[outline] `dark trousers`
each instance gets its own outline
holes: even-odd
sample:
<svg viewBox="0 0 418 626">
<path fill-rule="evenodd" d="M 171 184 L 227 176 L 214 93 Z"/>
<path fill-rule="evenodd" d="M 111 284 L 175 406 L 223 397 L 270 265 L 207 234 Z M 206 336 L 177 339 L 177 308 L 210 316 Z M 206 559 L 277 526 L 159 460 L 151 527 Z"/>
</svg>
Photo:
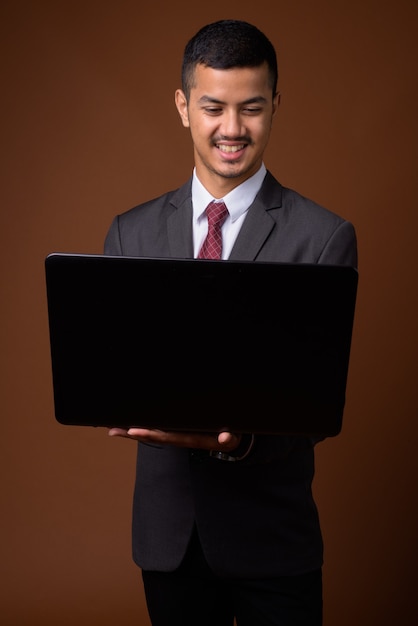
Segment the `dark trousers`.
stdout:
<svg viewBox="0 0 418 626">
<path fill-rule="evenodd" d="M 218 577 L 210 570 L 202 552 L 196 533 L 182 564 L 176 571 L 170 573 L 147 571 L 142 572 L 149 615 L 153 626 L 233 626 L 235 617 L 237 626 L 322 626 L 322 574 L 321 569 L 297 576 L 286 576 L 270 579 L 226 579 Z"/>
</svg>

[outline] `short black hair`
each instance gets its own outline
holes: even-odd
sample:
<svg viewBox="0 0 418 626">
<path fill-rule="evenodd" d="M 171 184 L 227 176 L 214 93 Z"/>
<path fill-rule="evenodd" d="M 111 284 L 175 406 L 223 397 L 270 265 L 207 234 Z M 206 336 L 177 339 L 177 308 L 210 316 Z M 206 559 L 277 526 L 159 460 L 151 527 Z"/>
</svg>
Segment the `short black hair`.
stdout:
<svg viewBox="0 0 418 626">
<path fill-rule="evenodd" d="M 276 53 L 274 47 L 267 37 L 255 26 L 247 22 L 239 20 L 221 20 L 202 27 L 190 40 L 185 47 L 182 66 L 182 89 L 188 102 L 194 79 L 194 72 L 197 65 L 201 64 L 214 69 L 229 69 L 239 67 L 258 67 L 267 62 L 273 97 L 277 92 L 278 71 Z"/>
</svg>

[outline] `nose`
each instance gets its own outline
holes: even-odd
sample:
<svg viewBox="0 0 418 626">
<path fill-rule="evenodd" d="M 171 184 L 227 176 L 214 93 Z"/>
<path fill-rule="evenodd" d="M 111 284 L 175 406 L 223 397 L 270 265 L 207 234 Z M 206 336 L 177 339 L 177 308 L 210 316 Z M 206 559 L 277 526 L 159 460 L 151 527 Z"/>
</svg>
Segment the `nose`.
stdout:
<svg viewBox="0 0 418 626">
<path fill-rule="evenodd" d="M 222 123 L 222 135 L 230 139 L 239 137 L 245 134 L 240 113 L 240 112 L 234 109 L 229 109 L 224 112 Z"/>
</svg>

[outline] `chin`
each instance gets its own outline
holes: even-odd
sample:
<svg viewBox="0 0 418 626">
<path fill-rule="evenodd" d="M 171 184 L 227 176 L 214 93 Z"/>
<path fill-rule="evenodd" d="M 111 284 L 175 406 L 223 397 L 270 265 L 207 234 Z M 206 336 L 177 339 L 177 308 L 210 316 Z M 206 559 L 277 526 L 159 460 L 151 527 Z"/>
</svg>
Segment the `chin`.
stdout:
<svg viewBox="0 0 418 626">
<path fill-rule="evenodd" d="M 238 178 L 246 175 L 248 171 L 245 167 L 244 170 L 240 164 L 234 164 L 230 163 L 232 164 L 227 164 L 222 167 L 214 170 L 217 174 L 225 178 Z"/>
</svg>

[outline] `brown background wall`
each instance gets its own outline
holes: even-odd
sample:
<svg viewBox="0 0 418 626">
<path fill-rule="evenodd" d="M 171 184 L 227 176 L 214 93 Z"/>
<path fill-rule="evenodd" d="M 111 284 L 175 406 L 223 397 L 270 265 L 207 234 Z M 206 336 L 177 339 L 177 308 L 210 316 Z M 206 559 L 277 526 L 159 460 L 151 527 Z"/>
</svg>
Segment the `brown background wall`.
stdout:
<svg viewBox="0 0 418 626">
<path fill-rule="evenodd" d="M 112 216 L 182 183 L 192 171 L 192 151 L 187 131 L 182 128 L 173 105 L 183 46 L 197 28 L 214 19 L 235 17 L 255 22 L 276 44 L 280 62 L 282 102 L 265 162 L 281 181 L 353 221 L 359 234 L 360 282 L 343 434 L 319 446 L 315 487 L 325 538 L 325 626 L 381 625 L 410 622 L 416 611 L 415 587 L 417 550 L 416 530 L 417 352 L 417 73 L 416 3 L 412 1 L 340 0 L 214 1 L 200 6 L 188 2 L 88 1 L 2 2 L 0 9 L 1 39 L 1 322 L 1 501 L 0 616 L 5 626 L 147 624 L 139 572 L 130 557 L 130 519 L 135 450 L 129 442 L 109 439 L 104 431 L 64 427 L 55 422 L 53 412 L 43 262 L 49 251 L 99 252 Z"/>
</svg>

